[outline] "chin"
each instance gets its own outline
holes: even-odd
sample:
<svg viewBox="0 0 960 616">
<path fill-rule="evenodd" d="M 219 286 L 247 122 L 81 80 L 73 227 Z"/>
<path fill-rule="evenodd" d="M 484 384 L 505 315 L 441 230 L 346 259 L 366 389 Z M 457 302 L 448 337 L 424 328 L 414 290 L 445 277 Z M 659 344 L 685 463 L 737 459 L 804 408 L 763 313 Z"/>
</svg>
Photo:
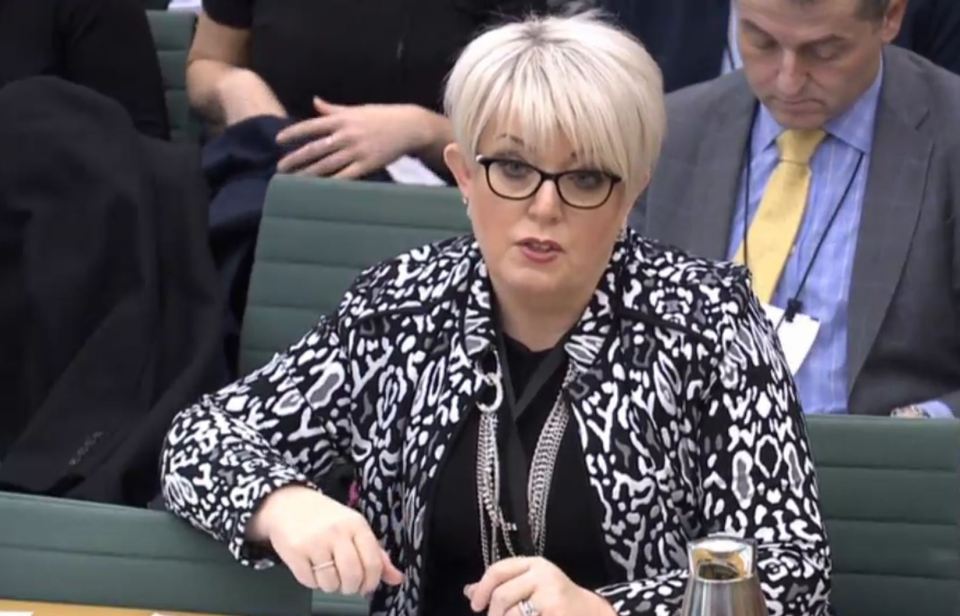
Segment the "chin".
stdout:
<svg viewBox="0 0 960 616">
<path fill-rule="evenodd" d="M 777 122 L 786 129 L 805 130 L 817 129 L 822 128 L 827 123 L 828 119 L 822 112 L 803 112 L 797 113 L 781 110 L 773 114 Z"/>
<path fill-rule="evenodd" d="M 534 297 L 549 296 L 556 296 L 563 291 L 562 281 L 564 277 L 557 274 L 533 271 L 514 270 L 506 276 L 506 282 L 514 292 L 521 295 Z"/>
</svg>

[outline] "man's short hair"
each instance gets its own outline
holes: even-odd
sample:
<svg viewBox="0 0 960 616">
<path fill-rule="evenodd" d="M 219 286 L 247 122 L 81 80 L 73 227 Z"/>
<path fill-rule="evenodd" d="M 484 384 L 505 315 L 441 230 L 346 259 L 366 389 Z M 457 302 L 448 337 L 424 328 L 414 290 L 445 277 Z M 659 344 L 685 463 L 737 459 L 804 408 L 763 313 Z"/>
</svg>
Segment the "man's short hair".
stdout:
<svg viewBox="0 0 960 616">
<path fill-rule="evenodd" d="M 878 21 L 884 17 L 889 7 L 891 0 L 860 0 L 859 14 L 863 19 L 876 20 Z M 829 0 L 793 0 L 797 3 L 802 4 L 812 4 L 819 1 L 831 1 Z"/>
<path fill-rule="evenodd" d="M 880 20 L 885 16 L 890 4 L 891 0 L 861 0 L 860 12 L 862 17 L 874 20 Z"/>
</svg>

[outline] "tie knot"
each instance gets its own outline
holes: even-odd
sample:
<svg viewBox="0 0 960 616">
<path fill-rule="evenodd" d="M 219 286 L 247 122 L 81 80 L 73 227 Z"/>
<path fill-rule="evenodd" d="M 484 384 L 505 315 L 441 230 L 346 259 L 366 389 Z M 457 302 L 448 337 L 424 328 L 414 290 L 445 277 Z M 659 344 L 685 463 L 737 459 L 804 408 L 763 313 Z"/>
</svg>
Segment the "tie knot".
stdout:
<svg viewBox="0 0 960 616">
<path fill-rule="evenodd" d="M 805 130 L 795 129 L 790 129 L 783 132 L 777 139 L 781 161 L 790 162 L 804 165 L 808 165 L 810 160 L 816 149 L 826 135 L 825 131 L 818 129 Z"/>
</svg>

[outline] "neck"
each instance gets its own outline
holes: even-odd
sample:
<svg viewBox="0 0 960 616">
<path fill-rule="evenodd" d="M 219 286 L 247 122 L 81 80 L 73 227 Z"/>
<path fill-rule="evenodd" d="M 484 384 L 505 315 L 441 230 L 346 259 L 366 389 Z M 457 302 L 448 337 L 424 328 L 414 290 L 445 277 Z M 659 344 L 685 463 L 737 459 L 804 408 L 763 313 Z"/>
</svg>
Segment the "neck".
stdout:
<svg viewBox="0 0 960 616">
<path fill-rule="evenodd" d="M 592 296 L 592 292 L 584 298 L 562 304 L 543 300 L 532 302 L 507 294 L 497 294 L 497 300 L 500 313 L 501 324 L 504 334 L 521 343 L 532 351 L 540 351 L 552 348 L 558 344 L 563 337 L 578 321 Z"/>
</svg>

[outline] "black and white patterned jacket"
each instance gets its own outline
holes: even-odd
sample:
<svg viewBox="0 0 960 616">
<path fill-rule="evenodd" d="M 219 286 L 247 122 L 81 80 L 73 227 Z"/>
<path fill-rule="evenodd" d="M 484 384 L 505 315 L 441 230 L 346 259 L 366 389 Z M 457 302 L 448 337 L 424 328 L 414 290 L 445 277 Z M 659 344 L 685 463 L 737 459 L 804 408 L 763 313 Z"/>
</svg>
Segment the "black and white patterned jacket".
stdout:
<svg viewBox="0 0 960 616">
<path fill-rule="evenodd" d="M 742 268 L 695 259 L 627 232 L 619 241 L 595 295 L 564 345 L 577 374 L 565 392 L 585 459 L 588 478 L 603 517 L 603 538 L 623 582 L 598 590 L 622 614 L 668 616 L 678 607 L 686 581 L 687 540 L 716 531 L 756 538 L 760 545 L 759 567 L 771 615 L 819 615 L 828 613 L 830 558 L 818 503 L 818 492 L 803 419 L 788 370 Z M 255 373 L 180 413 L 170 429 L 162 460 L 164 494 L 171 510 L 223 541 L 246 564 L 266 564 L 242 536 L 256 505 L 276 487 L 322 475 L 339 456 L 353 461 L 359 473 L 362 512 L 407 580 L 398 589 L 381 588 L 372 600 L 372 613 L 392 616 L 419 614 L 432 493 L 451 438 L 481 395 L 491 399 L 504 395 L 491 314 L 491 292 L 485 266 L 474 239 L 465 237 L 418 249 L 364 272 L 345 296 L 336 313 L 320 321 L 303 339 Z"/>
</svg>

